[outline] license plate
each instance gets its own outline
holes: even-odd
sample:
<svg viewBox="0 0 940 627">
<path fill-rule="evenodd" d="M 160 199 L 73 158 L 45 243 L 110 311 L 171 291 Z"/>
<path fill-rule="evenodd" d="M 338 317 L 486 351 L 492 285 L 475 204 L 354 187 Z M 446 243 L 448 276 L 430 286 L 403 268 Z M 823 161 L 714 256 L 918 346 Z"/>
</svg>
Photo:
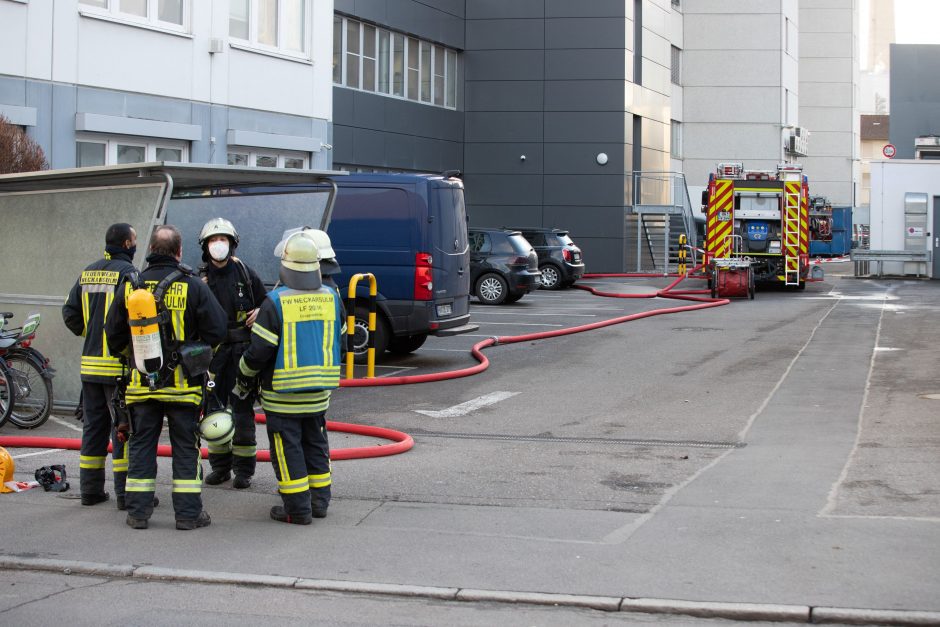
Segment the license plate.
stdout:
<svg viewBox="0 0 940 627">
<path fill-rule="evenodd" d="M 437 306 L 437 316 L 447 316 L 452 314 L 452 304 L 441 304 Z"/>
</svg>

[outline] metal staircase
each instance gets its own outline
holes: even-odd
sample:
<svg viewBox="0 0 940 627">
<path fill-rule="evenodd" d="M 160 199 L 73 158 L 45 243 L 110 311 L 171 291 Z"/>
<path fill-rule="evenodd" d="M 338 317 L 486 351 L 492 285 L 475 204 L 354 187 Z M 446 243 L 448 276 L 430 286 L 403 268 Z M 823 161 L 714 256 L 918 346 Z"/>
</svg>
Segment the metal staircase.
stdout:
<svg viewBox="0 0 940 627">
<path fill-rule="evenodd" d="M 625 233 L 628 254 L 626 261 L 628 267 L 631 259 L 635 259 L 635 271 L 668 274 L 677 270 L 679 262 L 680 236 L 684 235 L 692 250 L 687 255 L 687 269 L 691 269 L 695 249 L 698 245 L 697 233 L 685 179 L 683 173 L 638 171 L 633 173 L 633 197 L 632 214 L 628 215 Z M 630 243 L 635 246 L 631 252 Z"/>
</svg>

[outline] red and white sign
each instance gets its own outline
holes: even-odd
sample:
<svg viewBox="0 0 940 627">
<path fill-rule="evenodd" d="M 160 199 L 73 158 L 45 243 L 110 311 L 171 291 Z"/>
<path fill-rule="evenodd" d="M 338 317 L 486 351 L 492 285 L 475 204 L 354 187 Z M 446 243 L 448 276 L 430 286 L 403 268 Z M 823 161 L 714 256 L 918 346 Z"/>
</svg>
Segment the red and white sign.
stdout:
<svg viewBox="0 0 940 627">
<path fill-rule="evenodd" d="M 888 144 L 883 147 L 882 153 L 883 153 L 884 157 L 891 159 L 896 155 L 896 147 L 892 144 Z"/>
</svg>

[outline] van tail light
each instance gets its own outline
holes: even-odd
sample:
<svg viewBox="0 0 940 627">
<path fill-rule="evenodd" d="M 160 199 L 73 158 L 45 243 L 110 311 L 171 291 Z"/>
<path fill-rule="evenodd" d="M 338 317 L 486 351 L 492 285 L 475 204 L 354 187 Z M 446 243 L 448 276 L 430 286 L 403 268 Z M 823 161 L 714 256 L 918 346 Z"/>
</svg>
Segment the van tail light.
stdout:
<svg viewBox="0 0 940 627">
<path fill-rule="evenodd" d="M 562 251 L 563 259 L 567 262 L 572 262 L 573 255 L 571 251 L 567 248 L 563 248 Z"/>
<path fill-rule="evenodd" d="M 432 254 L 420 252 L 416 254 L 415 263 L 414 290 L 414 296 L 415 300 L 432 300 L 433 294 L 432 271 Z"/>
</svg>

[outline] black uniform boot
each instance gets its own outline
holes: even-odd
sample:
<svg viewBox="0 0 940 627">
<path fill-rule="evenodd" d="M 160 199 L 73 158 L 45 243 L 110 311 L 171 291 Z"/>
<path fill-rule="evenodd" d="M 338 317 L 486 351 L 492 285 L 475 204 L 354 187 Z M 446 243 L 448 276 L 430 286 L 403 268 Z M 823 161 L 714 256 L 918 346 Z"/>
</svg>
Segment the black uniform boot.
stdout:
<svg viewBox="0 0 940 627">
<path fill-rule="evenodd" d="M 294 515 L 288 514 L 283 506 L 273 506 L 270 511 L 270 517 L 276 521 L 300 525 L 310 525 L 312 522 L 312 516 L 308 514 L 306 515 Z"/>
<path fill-rule="evenodd" d="M 231 478 L 231 471 L 226 471 L 214 470 L 205 477 L 205 483 L 208 485 L 219 485 L 227 481 Z"/>
</svg>

